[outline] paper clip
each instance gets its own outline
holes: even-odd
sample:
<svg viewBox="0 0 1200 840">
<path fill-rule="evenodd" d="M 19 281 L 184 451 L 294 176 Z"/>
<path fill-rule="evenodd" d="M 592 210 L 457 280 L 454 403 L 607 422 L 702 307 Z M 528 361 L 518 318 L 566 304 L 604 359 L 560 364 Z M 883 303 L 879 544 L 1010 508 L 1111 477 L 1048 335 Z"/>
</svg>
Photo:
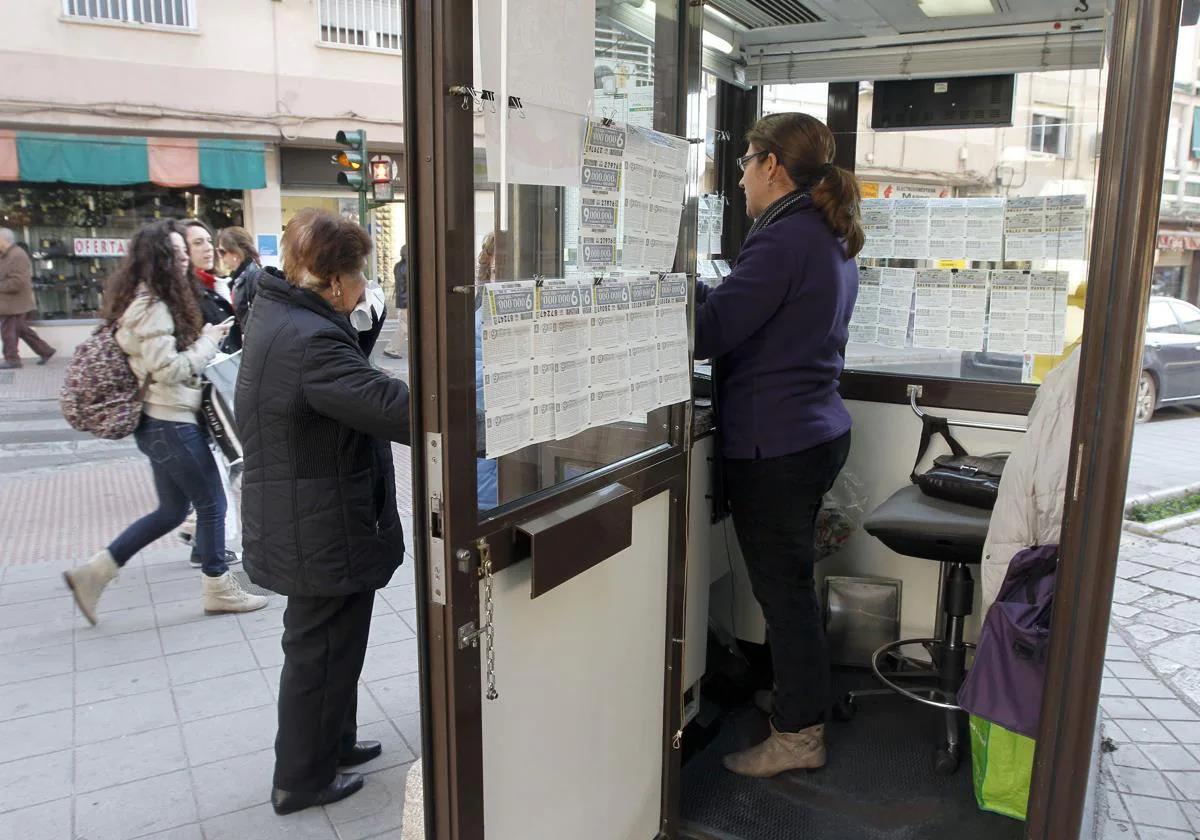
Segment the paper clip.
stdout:
<svg viewBox="0 0 1200 840">
<path fill-rule="evenodd" d="M 521 119 L 526 119 L 526 115 L 523 109 L 521 98 L 516 96 L 510 95 L 508 98 L 508 108 L 517 110 Z"/>
<path fill-rule="evenodd" d="M 601 125 L 605 127 L 610 127 L 614 125 L 614 121 L 610 116 L 605 116 L 601 118 Z"/>
<path fill-rule="evenodd" d="M 483 103 L 491 103 L 491 107 L 492 113 L 496 113 L 497 109 L 495 103 L 495 92 L 488 90 L 480 90 L 480 98 Z"/>
<path fill-rule="evenodd" d="M 449 87 L 448 91 L 449 95 L 462 97 L 462 110 L 467 111 L 473 110 L 477 112 L 482 110 L 479 92 L 469 86 L 459 85 Z"/>
</svg>

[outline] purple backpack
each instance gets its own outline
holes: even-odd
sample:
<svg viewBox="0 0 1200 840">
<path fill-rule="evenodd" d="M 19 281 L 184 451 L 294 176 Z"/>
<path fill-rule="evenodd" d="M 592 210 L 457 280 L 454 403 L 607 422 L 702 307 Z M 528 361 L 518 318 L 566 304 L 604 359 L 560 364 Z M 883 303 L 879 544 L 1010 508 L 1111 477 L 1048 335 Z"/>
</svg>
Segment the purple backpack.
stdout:
<svg viewBox="0 0 1200 840">
<path fill-rule="evenodd" d="M 959 705 L 969 713 L 1031 738 L 1036 738 L 1040 715 L 1058 557 L 1058 545 L 1046 545 L 1020 551 L 1012 559 L 999 593 L 985 619 L 974 663 L 958 694 Z"/>
<path fill-rule="evenodd" d="M 146 383 L 140 387 L 126 355 L 114 339 L 117 323 L 101 324 L 76 350 L 67 368 L 65 379 L 59 398 L 63 416 L 74 429 L 91 433 L 101 438 L 114 440 L 126 437 L 134 432 L 141 418 Z"/>
</svg>

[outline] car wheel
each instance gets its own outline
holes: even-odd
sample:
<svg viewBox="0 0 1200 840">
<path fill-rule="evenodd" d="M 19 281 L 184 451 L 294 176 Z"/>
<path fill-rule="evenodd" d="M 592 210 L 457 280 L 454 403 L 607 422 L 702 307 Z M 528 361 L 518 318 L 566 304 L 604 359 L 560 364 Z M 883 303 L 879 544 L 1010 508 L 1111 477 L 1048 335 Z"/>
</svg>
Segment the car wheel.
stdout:
<svg viewBox="0 0 1200 840">
<path fill-rule="evenodd" d="M 1151 419 L 1155 410 L 1157 398 L 1157 386 L 1154 378 L 1149 371 L 1143 371 L 1139 380 L 1135 408 L 1135 423 L 1145 423 Z"/>
</svg>

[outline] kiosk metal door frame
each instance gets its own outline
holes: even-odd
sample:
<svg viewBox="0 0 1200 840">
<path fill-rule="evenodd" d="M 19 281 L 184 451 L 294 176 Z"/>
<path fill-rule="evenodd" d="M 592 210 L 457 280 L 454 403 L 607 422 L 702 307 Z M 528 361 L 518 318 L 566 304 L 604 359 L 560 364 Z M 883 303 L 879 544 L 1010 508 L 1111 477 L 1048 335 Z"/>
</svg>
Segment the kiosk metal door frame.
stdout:
<svg viewBox="0 0 1200 840">
<path fill-rule="evenodd" d="M 462 629 L 483 624 L 480 600 L 480 541 L 486 539 L 494 571 L 527 560 L 513 541 L 515 526 L 618 483 L 639 502 L 669 491 L 670 506 L 664 671 L 661 834 L 672 835 L 678 799 L 681 674 L 690 406 L 678 403 L 669 410 L 667 443 L 533 494 L 481 517 L 475 502 L 475 379 L 473 349 L 467 340 L 473 319 L 472 296 L 453 289 L 474 276 L 473 156 L 474 136 L 471 111 L 454 87 L 470 87 L 473 76 L 473 0 L 405 0 L 405 75 L 409 221 L 411 327 L 414 491 L 413 547 L 415 551 L 420 657 L 425 801 L 427 836 L 439 840 L 484 840 L 482 702 L 481 650 L 459 644 Z M 656 0 L 660 18 L 655 49 L 675 59 L 671 73 L 655 72 L 665 91 L 655 127 L 683 135 L 692 121 L 698 95 L 702 6 L 692 0 Z M 688 270 L 695 263 L 696 200 L 690 189 L 675 269 Z"/>
</svg>

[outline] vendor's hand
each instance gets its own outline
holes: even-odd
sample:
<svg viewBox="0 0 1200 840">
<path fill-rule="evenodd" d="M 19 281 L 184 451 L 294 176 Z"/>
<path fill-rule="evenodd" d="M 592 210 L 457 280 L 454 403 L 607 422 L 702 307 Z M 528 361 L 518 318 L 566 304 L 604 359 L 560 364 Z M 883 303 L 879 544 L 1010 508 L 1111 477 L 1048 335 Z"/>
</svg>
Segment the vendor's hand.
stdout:
<svg viewBox="0 0 1200 840">
<path fill-rule="evenodd" d="M 202 330 L 202 335 L 211 340 L 215 344 L 220 345 L 223 340 L 227 337 L 233 325 L 233 320 L 230 319 L 219 324 L 206 324 Z"/>
</svg>

